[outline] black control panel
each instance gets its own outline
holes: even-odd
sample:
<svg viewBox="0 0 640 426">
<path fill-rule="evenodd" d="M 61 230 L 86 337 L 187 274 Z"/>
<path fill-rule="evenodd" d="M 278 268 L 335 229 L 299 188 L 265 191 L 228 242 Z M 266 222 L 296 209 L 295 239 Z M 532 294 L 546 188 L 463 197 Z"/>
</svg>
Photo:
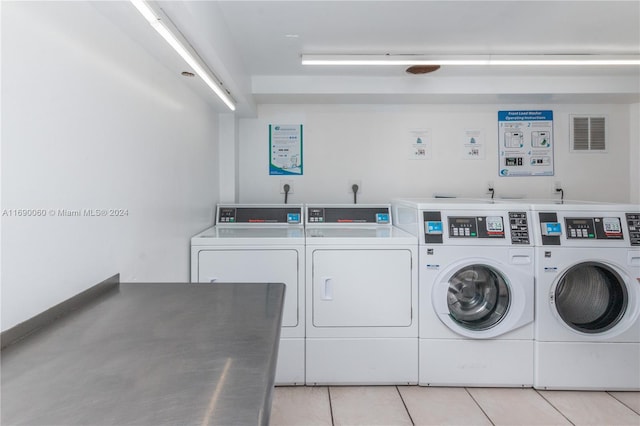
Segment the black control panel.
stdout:
<svg viewBox="0 0 640 426">
<path fill-rule="evenodd" d="M 503 219 L 501 216 L 471 216 L 473 217 L 448 216 L 449 230 L 449 238 L 505 238 L 505 233 Z"/>
<path fill-rule="evenodd" d="M 526 212 L 509 212 L 509 217 L 511 233 L 511 240 L 512 244 L 530 244 L 530 237 L 527 216 Z"/>
<path fill-rule="evenodd" d="M 309 207 L 307 211 L 308 216 L 307 220 L 309 224 L 318 223 L 360 223 L 391 224 L 390 208 L 386 207 L 364 207 L 360 208 L 352 207 Z"/>
<path fill-rule="evenodd" d="M 623 239 L 621 219 L 617 217 L 581 217 L 579 218 L 565 218 L 566 232 L 567 239 L 586 239 L 609 240 L 618 240 Z"/>
<path fill-rule="evenodd" d="M 505 224 L 502 216 L 448 216 L 448 238 L 505 238 Z M 438 244 L 443 243 L 443 233 L 445 232 L 440 211 L 423 211 L 424 231 L 425 244 Z M 511 240 L 511 244 L 531 244 L 528 219 L 526 212 L 508 212 Z"/>
<path fill-rule="evenodd" d="M 627 213 L 626 215 L 627 225 L 629 233 L 630 242 L 631 246 L 640 246 L 640 213 Z"/>
<path fill-rule="evenodd" d="M 425 239 L 425 244 L 441 244 L 443 241 L 443 229 L 441 216 L 441 212 L 437 211 L 424 211 L 423 214 L 424 225 Z"/>
<path fill-rule="evenodd" d="M 557 213 L 549 212 L 539 212 L 539 219 L 541 227 L 541 236 L 543 245 L 560 245 L 560 237 L 562 234 L 561 224 L 558 222 Z"/>
<path fill-rule="evenodd" d="M 219 207 L 218 223 L 222 224 L 239 223 L 273 224 L 277 223 L 294 224 L 300 224 L 302 220 L 302 207 Z"/>
</svg>

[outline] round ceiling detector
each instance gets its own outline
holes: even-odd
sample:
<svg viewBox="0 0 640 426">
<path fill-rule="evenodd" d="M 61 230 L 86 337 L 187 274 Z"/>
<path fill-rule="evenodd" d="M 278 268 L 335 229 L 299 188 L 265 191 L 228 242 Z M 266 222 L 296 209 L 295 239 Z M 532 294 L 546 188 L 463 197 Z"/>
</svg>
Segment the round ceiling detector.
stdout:
<svg viewBox="0 0 640 426">
<path fill-rule="evenodd" d="M 438 65 L 414 65 L 406 69 L 406 72 L 412 74 L 423 74 L 430 73 L 439 69 L 441 67 Z"/>
</svg>

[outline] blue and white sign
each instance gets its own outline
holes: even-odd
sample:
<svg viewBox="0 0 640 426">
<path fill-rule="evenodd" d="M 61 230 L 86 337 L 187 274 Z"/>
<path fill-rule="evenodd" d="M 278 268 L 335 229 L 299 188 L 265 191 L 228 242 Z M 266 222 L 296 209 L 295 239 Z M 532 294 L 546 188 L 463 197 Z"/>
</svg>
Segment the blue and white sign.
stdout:
<svg viewBox="0 0 640 426">
<path fill-rule="evenodd" d="M 269 125 L 269 148 L 270 156 L 269 175 L 303 175 L 303 152 L 302 148 L 303 136 L 303 125 Z"/>
<path fill-rule="evenodd" d="M 499 175 L 503 177 L 520 176 L 554 176 L 553 137 L 553 111 L 547 110 L 525 110 L 521 111 L 498 111 L 499 141 Z"/>
</svg>

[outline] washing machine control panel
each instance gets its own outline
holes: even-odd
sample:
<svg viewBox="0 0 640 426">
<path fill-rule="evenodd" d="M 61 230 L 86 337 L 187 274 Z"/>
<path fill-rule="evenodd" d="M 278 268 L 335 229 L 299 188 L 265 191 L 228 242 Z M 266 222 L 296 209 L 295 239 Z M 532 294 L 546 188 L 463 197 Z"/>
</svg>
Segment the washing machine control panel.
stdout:
<svg viewBox="0 0 640 426">
<path fill-rule="evenodd" d="M 443 234 L 447 233 L 448 237 L 452 239 L 465 239 L 469 238 L 476 239 L 506 239 L 507 227 L 508 225 L 511 244 L 530 244 L 529 222 L 527 213 L 523 211 L 508 212 L 508 217 L 500 215 L 474 216 L 447 216 L 446 226 L 442 219 L 442 213 L 438 211 L 423 211 L 422 216 L 424 227 L 424 240 L 426 244 L 443 244 Z"/>
<path fill-rule="evenodd" d="M 240 207 L 220 206 L 218 209 L 218 224 L 297 224 L 302 224 L 302 207 Z"/>
<path fill-rule="evenodd" d="M 561 237 L 563 234 L 567 241 L 596 241 L 601 240 L 616 241 L 625 240 L 623 229 L 623 216 L 564 216 L 559 218 L 557 213 L 547 212 L 540 212 L 539 216 L 541 228 L 542 245 L 561 245 Z M 626 213 L 626 224 L 630 239 L 631 245 L 640 245 L 640 213 Z"/>
<path fill-rule="evenodd" d="M 627 213 L 626 217 L 630 240 L 630 244 L 633 246 L 640 246 L 640 213 Z"/>
<path fill-rule="evenodd" d="M 503 219 L 501 216 L 448 216 L 449 232 L 449 238 L 505 238 L 505 233 Z"/>
<path fill-rule="evenodd" d="M 567 217 L 565 220 L 567 239 L 595 239 L 599 240 L 606 239 L 623 239 L 621 222 L 619 217 L 589 217 L 571 218 Z"/>
</svg>

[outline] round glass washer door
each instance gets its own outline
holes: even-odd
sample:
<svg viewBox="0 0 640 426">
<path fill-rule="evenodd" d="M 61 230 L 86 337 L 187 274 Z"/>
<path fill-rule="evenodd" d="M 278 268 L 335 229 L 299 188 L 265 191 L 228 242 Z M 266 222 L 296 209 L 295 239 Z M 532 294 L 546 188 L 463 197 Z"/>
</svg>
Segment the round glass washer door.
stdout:
<svg viewBox="0 0 640 426">
<path fill-rule="evenodd" d="M 592 262 L 584 262 L 575 265 L 568 269 L 559 279 L 553 293 L 556 309 L 560 317 L 569 327 L 580 332 L 592 334 L 605 332 L 616 326 L 624 316 L 628 305 L 628 295 L 626 285 L 620 275 L 612 268 L 602 263 Z"/>
<path fill-rule="evenodd" d="M 464 267 L 455 272 L 448 281 L 447 304 L 450 318 L 458 325 L 472 331 L 480 331 L 489 329 L 497 325 L 507 315 L 511 301 L 511 295 L 507 281 L 501 273 L 490 266 L 481 264 L 476 264 Z"/>
</svg>

